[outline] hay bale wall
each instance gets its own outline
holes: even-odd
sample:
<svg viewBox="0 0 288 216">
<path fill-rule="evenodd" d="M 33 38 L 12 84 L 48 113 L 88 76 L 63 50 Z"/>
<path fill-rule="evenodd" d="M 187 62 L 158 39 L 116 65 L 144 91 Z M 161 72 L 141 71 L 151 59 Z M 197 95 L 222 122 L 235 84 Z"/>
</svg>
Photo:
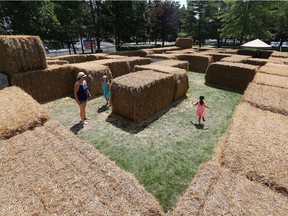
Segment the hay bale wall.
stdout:
<svg viewBox="0 0 288 216">
<path fill-rule="evenodd" d="M 222 59 L 227 57 L 231 57 L 232 54 L 221 53 L 217 53 L 213 52 L 214 53 L 208 53 L 206 54 L 205 52 L 205 54 L 213 57 L 213 62 L 217 62 L 222 60 Z"/>
<path fill-rule="evenodd" d="M 148 58 L 152 58 L 163 59 L 177 59 L 177 56 L 180 54 L 151 54 L 147 55 Z"/>
<path fill-rule="evenodd" d="M 39 104 L 29 95 L 17 87 L 9 87 L 2 90 L 0 90 L 0 96 L 1 100 L 0 107 L 0 140 L 7 139 L 12 137 L 27 130 L 31 130 L 38 126 L 42 125 L 50 118 L 46 110 Z"/>
<path fill-rule="evenodd" d="M 173 101 L 174 87 L 174 76 L 169 74 L 159 73 L 152 71 L 146 70 L 148 71 L 142 71 L 129 74 L 114 79 L 111 85 L 111 94 L 112 110 L 113 112 L 133 121 L 136 123 L 139 123 L 144 120 L 152 116 L 161 110 L 166 107 Z"/>
<path fill-rule="evenodd" d="M 286 52 L 273 51 L 273 52 L 270 57 L 287 58 L 288 58 L 288 53 Z"/>
<path fill-rule="evenodd" d="M 268 215 L 288 215 L 288 203 L 287 198 L 280 195 L 256 183 L 250 181 L 245 177 L 237 175 L 226 169 L 220 168 L 216 163 L 207 163 L 200 166 L 194 180 L 190 184 L 184 195 L 179 200 L 173 213 L 173 216 L 186 215 L 230 215 L 234 216 L 245 215 L 257 215 L 261 216 Z"/>
<path fill-rule="evenodd" d="M 51 59 L 47 59 L 47 65 L 56 65 L 54 64 L 59 65 L 69 64 L 69 62 L 65 60 Z"/>
<path fill-rule="evenodd" d="M 148 50 L 150 53 L 151 51 L 156 54 L 161 54 L 166 52 L 169 51 L 181 50 L 182 48 L 174 46 L 170 46 L 172 47 L 163 47 L 157 48 L 145 49 Z"/>
<path fill-rule="evenodd" d="M 241 61 L 241 63 L 254 65 L 259 66 L 264 66 L 268 61 L 266 59 L 254 58 L 247 58 L 249 59 L 245 59 Z"/>
<path fill-rule="evenodd" d="M 288 133 L 288 116 L 284 116 L 280 114 L 267 111 L 257 108 L 246 102 L 242 102 L 237 108 L 234 113 L 232 122 L 222 142 L 218 146 L 218 152 L 216 156 L 216 159 L 222 166 L 242 175 L 253 181 L 255 181 L 279 193 L 288 196 L 288 184 L 287 180 L 288 172 L 287 168 L 288 158 L 287 159 L 288 151 L 287 141 Z M 254 116 L 253 123 L 251 121 L 251 116 Z"/>
<path fill-rule="evenodd" d="M 174 59 L 169 60 L 171 59 L 167 60 L 165 60 L 153 63 L 152 64 L 160 65 L 171 66 L 169 67 L 174 67 L 186 70 L 187 72 L 189 69 L 189 63 L 188 61 L 172 60 Z"/>
<path fill-rule="evenodd" d="M 288 115 L 288 89 L 270 86 L 263 85 L 254 83 L 250 83 L 244 94 L 243 99 L 244 101 L 248 102 L 254 106 L 262 109 L 272 111 L 270 112 L 280 113 L 284 115 Z"/>
<path fill-rule="evenodd" d="M 93 97 L 102 93 L 102 84 L 101 86 L 102 81 L 102 77 L 105 75 L 107 76 L 110 81 L 113 78 L 110 69 L 109 70 L 108 66 L 100 65 L 96 62 L 98 61 L 92 61 L 88 62 L 80 63 L 71 65 L 75 68 L 76 74 L 81 71 L 85 72 L 88 76 L 86 79 L 88 86 L 89 90 Z"/>
<path fill-rule="evenodd" d="M 74 67 L 67 65 L 57 65 L 53 66 L 49 66 L 46 70 L 37 70 L 11 76 L 10 81 L 11 85 L 18 86 L 30 95 L 39 102 L 43 102 L 57 99 L 68 96 L 73 95 L 74 84 L 76 81 L 76 77 L 77 73 Z"/>
<path fill-rule="evenodd" d="M 33 70 L 43 69 L 47 68 L 46 57 L 45 50 L 42 42 L 38 36 L 10 36 L 0 35 L 0 73 L 5 73 L 3 74 L 9 75 L 26 72 Z"/>
<path fill-rule="evenodd" d="M 284 58 L 274 57 L 269 57 L 268 61 L 269 59 L 271 62 L 275 61 L 273 62 L 279 63 L 280 62 L 287 65 L 288 63 L 288 58 Z"/>
<path fill-rule="evenodd" d="M 130 67 L 127 61 L 122 59 L 102 59 L 104 60 L 100 60 L 94 61 L 96 64 L 108 66 L 112 74 L 113 79 L 114 78 L 125 75 L 126 74 L 130 73 Z"/>
<path fill-rule="evenodd" d="M 220 49 L 216 49 L 219 50 L 219 53 L 223 53 L 235 55 L 237 54 L 238 49 L 226 49 L 222 48 Z"/>
<path fill-rule="evenodd" d="M 263 73 L 272 74 L 280 76 L 288 76 L 288 65 L 271 63 L 267 63 L 266 65 L 261 67 L 259 70 L 259 72 Z"/>
<path fill-rule="evenodd" d="M 222 57 L 221 62 L 227 62 L 236 63 L 240 63 L 244 61 L 245 60 L 249 59 L 250 57 L 251 56 L 236 55 L 231 55 L 233 56 L 223 58 Z"/>
<path fill-rule="evenodd" d="M 55 121 L 52 120 L 47 122 L 44 126 L 38 127 L 32 131 L 27 131 L 8 140 L 1 141 L 0 150 L 2 156 L 0 160 L 1 164 L 1 176 L 0 180 L 1 188 L 0 210 L 2 215 L 123 215 L 132 216 L 137 215 L 160 216 L 165 215 L 162 208 L 153 196 L 145 190 L 145 188 L 139 184 L 134 176 L 121 169 L 107 157 L 101 154 L 92 146 L 80 140 L 72 133 Z"/>
<path fill-rule="evenodd" d="M 196 72 L 205 73 L 207 68 L 208 67 L 211 62 L 212 64 L 213 58 L 210 56 L 209 56 L 198 54 L 185 54 L 181 55 L 178 55 L 177 58 L 179 60 L 188 61 L 189 63 L 189 70 L 192 71 Z"/>
<path fill-rule="evenodd" d="M 181 49 L 192 48 L 193 44 L 193 39 L 189 38 L 177 38 L 176 41 L 175 46 L 178 47 L 183 48 Z"/>
<path fill-rule="evenodd" d="M 70 64 L 74 63 L 78 63 L 85 62 L 86 60 L 86 55 L 84 54 L 76 54 L 72 55 L 67 55 L 56 57 L 51 58 L 53 59 L 64 60 L 69 62 Z"/>
<path fill-rule="evenodd" d="M 94 54 L 86 54 L 86 61 L 92 61 L 106 59 L 108 55 L 109 54 L 103 53 L 98 53 Z"/>
<path fill-rule="evenodd" d="M 130 57 L 134 56 L 145 57 L 149 54 L 153 54 L 153 51 L 149 50 L 141 49 L 140 50 L 126 51 L 118 51 L 111 54 L 115 55 L 128 56 Z"/>
<path fill-rule="evenodd" d="M 258 68 L 259 67 L 245 64 L 238 63 L 222 62 L 219 62 L 211 64 L 208 68 L 206 73 L 205 78 L 206 83 L 218 86 L 220 86 L 223 88 L 233 89 L 236 90 L 243 91 L 247 88 L 248 84 L 252 81 L 255 75 Z"/>
<path fill-rule="evenodd" d="M 151 59 L 150 58 L 134 57 L 126 57 L 121 60 L 127 61 L 128 64 L 130 69 L 130 72 L 134 72 L 135 69 L 134 69 L 136 65 L 146 65 L 151 63 Z"/>
<path fill-rule="evenodd" d="M 288 89 L 288 77 L 279 76 L 270 74 L 261 73 L 257 73 L 254 78 L 253 81 L 255 83 L 264 85 L 277 87 L 284 88 Z"/>
<path fill-rule="evenodd" d="M 182 69 L 174 68 L 169 66 L 153 64 L 149 64 L 151 65 L 138 66 L 134 69 L 137 71 L 147 70 L 151 70 L 159 72 L 168 74 L 172 74 L 174 77 L 174 83 L 175 81 L 174 90 L 174 94 L 173 99 L 174 101 L 179 99 L 184 96 L 185 96 L 189 88 L 189 81 L 188 76 L 186 71 Z"/>
</svg>

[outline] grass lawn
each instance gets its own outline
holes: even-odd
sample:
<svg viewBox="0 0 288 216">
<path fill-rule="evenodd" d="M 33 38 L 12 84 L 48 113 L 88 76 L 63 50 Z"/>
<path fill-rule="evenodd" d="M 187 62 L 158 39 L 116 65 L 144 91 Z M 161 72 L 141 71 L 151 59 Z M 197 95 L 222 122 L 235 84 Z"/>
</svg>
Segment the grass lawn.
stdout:
<svg viewBox="0 0 288 216">
<path fill-rule="evenodd" d="M 91 118 L 89 124 L 82 128 L 78 125 L 80 120 L 78 112 L 78 106 L 72 98 L 65 98 L 44 104 L 48 109 L 51 115 L 65 126 L 76 134 L 81 139 L 95 146 L 99 151 L 108 156 L 120 167 L 129 172 L 133 173 L 141 184 L 152 194 L 158 199 L 166 212 L 174 207 L 178 196 L 182 194 L 195 174 L 199 165 L 211 158 L 215 146 L 220 138 L 226 131 L 235 108 L 240 102 L 242 95 L 237 93 L 213 88 L 204 84 L 204 74 L 199 73 L 189 72 L 190 87 L 188 92 L 187 97 L 175 103 L 152 118 L 137 125 L 114 114 L 111 114 L 111 107 L 107 110 L 101 108 L 105 103 L 104 97 L 99 97 L 88 102 L 87 109 L 87 116 Z M 193 123 L 197 123 L 197 119 L 195 113 L 196 107 L 192 105 L 192 101 L 196 101 L 200 95 L 204 95 L 207 105 L 213 109 L 207 109 L 205 126 L 205 130 L 197 128 Z"/>
</svg>

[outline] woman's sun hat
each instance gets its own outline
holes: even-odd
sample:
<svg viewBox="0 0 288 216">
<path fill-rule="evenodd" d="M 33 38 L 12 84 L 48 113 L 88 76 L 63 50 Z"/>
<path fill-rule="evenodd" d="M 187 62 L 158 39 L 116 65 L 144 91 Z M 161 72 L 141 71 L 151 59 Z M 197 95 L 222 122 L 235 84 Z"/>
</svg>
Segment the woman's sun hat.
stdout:
<svg viewBox="0 0 288 216">
<path fill-rule="evenodd" d="M 79 72 L 77 76 L 77 79 L 83 77 L 84 79 L 87 75 L 83 72 Z"/>
</svg>

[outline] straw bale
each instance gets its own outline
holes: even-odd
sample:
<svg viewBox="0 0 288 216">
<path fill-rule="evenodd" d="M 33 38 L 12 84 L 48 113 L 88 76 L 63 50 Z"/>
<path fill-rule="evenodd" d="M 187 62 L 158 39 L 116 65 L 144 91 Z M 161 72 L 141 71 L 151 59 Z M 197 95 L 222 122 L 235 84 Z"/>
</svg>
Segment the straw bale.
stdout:
<svg viewBox="0 0 288 216">
<path fill-rule="evenodd" d="M 102 90 L 102 84 L 101 86 L 102 80 L 102 78 L 105 74 L 111 81 L 112 77 L 113 79 L 112 74 L 108 66 L 98 64 L 98 61 L 88 61 L 90 62 L 86 62 L 70 65 L 73 66 L 75 68 L 76 74 L 81 71 L 87 74 L 88 76 L 86 80 L 89 88 L 89 90 L 92 95 L 93 96 L 101 94 Z"/>
<path fill-rule="evenodd" d="M 244 94 L 243 99 L 245 101 L 250 103 L 254 106 L 262 109 L 271 111 L 276 113 L 280 113 L 284 115 L 288 115 L 288 89 L 286 88 L 281 88 L 277 87 L 258 84 L 254 83 L 250 83 Z"/>
<path fill-rule="evenodd" d="M 191 48 L 193 49 L 185 49 L 174 51 L 170 51 L 164 52 L 167 54 L 185 54 L 194 53 L 198 52 L 198 49 Z"/>
<path fill-rule="evenodd" d="M 69 62 L 65 60 L 51 59 L 47 59 L 47 65 L 56 65 L 54 64 L 59 65 L 69 64 Z"/>
<path fill-rule="evenodd" d="M 265 66 L 262 66 L 259 70 L 259 72 L 263 73 L 272 74 L 280 76 L 288 76 L 288 65 L 281 64 L 277 64 L 268 62 Z"/>
<path fill-rule="evenodd" d="M 270 57 L 275 57 L 284 58 L 288 58 L 288 53 L 286 52 L 273 51 L 273 52 Z"/>
<path fill-rule="evenodd" d="M 287 198 L 280 195 L 271 190 L 251 181 L 244 177 L 236 174 L 226 169 L 220 168 L 216 163 L 207 163 L 200 166 L 194 179 L 190 184 L 184 195 L 180 198 L 176 207 L 173 213 L 173 216 L 192 215 L 231 215 L 235 216 L 244 215 L 253 215 L 257 216 L 274 215 L 288 215 L 288 202 Z"/>
<path fill-rule="evenodd" d="M 111 88 L 111 93 L 112 111 L 126 118 L 138 123 L 152 116 L 161 110 L 166 107 L 173 101 L 174 87 L 174 76 L 170 74 L 159 73 L 151 70 L 147 70 L 128 74 L 117 78 L 112 81 Z"/>
<path fill-rule="evenodd" d="M 288 148 L 287 144 L 288 130 L 288 116 L 284 116 L 281 114 L 275 113 L 257 108 L 246 102 L 242 102 L 237 108 L 234 113 L 232 122 L 225 137 L 219 145 L 215 160 L 220 163 L 223 167 L 227 168 L 246 177 L 252 181 L 255 181 L 285 196 L 288 196 L 288 183 L 287 179 L 288 173 L 287 167 L 288 159 Z M 253 119 L 253 124 L 251 121 L 251 115 Z"/>
<path fill-rule="evenodd" d="M 25 132 L 8 140 L 2 141 L 0 147 L 1 156 L 0 161 L 1 165 L 0 190 L 1 194 L 0 205 L 0 211 L 2 215 L 129 215 L 146 215 L 150 216 L 159 215 L 164 215 L 163 210 L 154 197 L 146 191 L 144 187 L 139 184 L 134 176 L 121 169 L 107 157 L 101 154 L 92 146 L 80 140 L 73 134 L 54 120 L 49 120 L 44 126 L 35 128 L 35 130 Z"/>
<path fill-rule="evenodd" d="M 76 81 L 76 75 L 77 73 L 74 67 L 70 65 L 51 65 L 45 70 L 40 70 L 32 71 L 20 74 L 16 74 L 10 77 L 10 81 L 11 85 L 14 85 L 19 87 L 32 96 L 36 100 L 39 102 L 43 102 L 57 99 L 68 96 L 73 95 L 74 84 Z"/>
<path fill-rule="evenodd" d="M 204 52 L 212 52 L 217 50 L 215 48 L 205 47 L 200 47 L 198 50 L 198 51 L 203 53 Z"/>
<path fill-rule="evenodd" d="M 1 100 L 0 107 L 0 140 L 9 138 L 25 131 L 30 130 L 34 128 L 43 124 L 50 118 L 46 110 L 39 104 L 29 95 L 17 87 L 8 87 L 3 90 L 0 90 L 0 96 Z"/>
<path fill-rule="evenodd" d="M 239 55 L 243 55 L 252 57 L 253 56 L 254 56 L 257 50 L 253 49 L 241 49 L 237 50 L 236 54 Z"/>
<path fill-rule="evenodd" d="M 169 60 L 165 60 L 153 63 L 151 64 L 164 65 L 172 67 L 175 67 L 186 70 L 187 72 L 189 69 L 189 62 L 187 61 L 182 61 L 178 60 L 168 59 Z"/>
<path fill-rule="evenodd" d="M 149 50 L 141 49 L 140 50 L 126 51 L 118 51 L 111 54 L 114 55 L 129 56 L 134 56 L 145 57 L 149 54 L 153 54 L 153 51 Z"/>
<path fill-rule="evenodd" d="M 149 51 L 151 51 L 156 54 L 161 54 L 167 52 L 165 51 L 170 51 L 181 50 L 182 48 L 174 46 L 170 47 L 153 48 L 149 49 Z"/>
<path fill-rule="evenodd" d="M 105 59 L 119 59 L 124 58 L 127 56 L 121 55 L 114 55 L 110 54 L 110 55 L 105 56 Z"/>
<path fill-rule="evenodd" d="M 239 49 L 227 49 L 221 48 L 223 49 L 218 49 L 219 51 L 219 53 L 223 53 L 236 55 L 238 50 Z"/>
<path fill-rule="evenodd" d="M 274 57 L 269 57 L 269 60 L 277 62 L 282 62 L 280 63 L 288 64 L 288 58 L 284 58 Z"/>
<path fill-rule="evenodd" d="M 191 38 L 177 38 L 176 41 L 175 46 L 178 47 L 185 49 L 188 48 L 192 48 L 193 44 L 193 39 Z"/>
<path fill-rule="evenodd" d="M 152 58 L 165 59 L 177 59 L 177 56 L 180 54 L 150 54 L 146 57 Z"/>
<path fill-rule="evenodd" d="M 92 61 L 99 65 L 103 65 L 108 66 L 112 74 L 112 77 L 115 78 L 129 73 L 130 72 L 130 68 L 129 64 L 126 60 L 122 59 L 104 59 L 102 60 Z"/>
<path fill-rule="evenodd" d="M 174 77 L 174 83 L 175 81 L 174 90 L 174 94 L 173 99 L 174 101 L 177 100 L 185 95 L 186 95 L 187 92 L 189 88 L 189 79 L 186 70 L 181 69 L 168 66 L 164 65 L 160 65 L 155 63 L 153 64 L 151 64 L 142 66 L 138 66 L 134 69 L 137 71 L 148 70 L 152 70 L 158 72 L 169 74 L 172 74 Z"/>
<path fill-rule="evenodd" d="M 127 61 L 128 64 L 130 69 L 130 72 L 134 72 L 134 69 L 136 65 L 146 65 L 151 63 L 151 59 L 150 58 L 136 57 L 126 57 L 120 60 L 124 60 Z"/>
<path fill-rule="evenodd" d="M 231 57 L 232 54 L 221 53 L 211 52 L 209 53 L 205 54 L 213 57 L 213 62 L 217 62 L 222 60 L 221 59 L 228 57 Z"/>
<path fill-rule="evenodd" d="M 86 61 L 92 61 L 106 59 L 109 55 L 105 53 L 97 53 L 95 54 L 86 54 Z"/>
<path fill-rule="evenodd" d="M 38 36 L 23 36 L 25 35 L 18 36 L 12 36 L 0 35 L 0 73 L 5 73 L 3 74 L 9 75 L 34 70 L 43 69 L 47 68 L 45 49 L 44 50 L 43 44 L 41 40 Z"/>
<path fill-rule="evenodd" d="M 254 76 L 255 75 L 258 68 L 257 66 L 250 65 L 239 63 L 222 62 L 220 61 L 221 62 L 212 63 L 208 68 L 206 73 L 205 78 L 206 83 L 214 85 L 223 87 L 229 89 L 239 90 L 242 91 L 246 89 L 249 83 L 253 80 Z"/>
<path fill-rule="evenodd" d="M 223 58 L 222 57 L 221 62 L 229 62 L 236 63 L 240 63 L 245 60 L 250 58 L 249 56 L 239 55 L 231 55 L 233 56 Z"/>
<path fill-rule="evenodd" d="M 257 73 L 254 78 L 253 81 L 254 83 L 261 84 L 269 86 L 273 86 L 277 87 L 284 88 L 288 89 L 288 76 L 286 77 L 274 75 L 273 74 Z"/>
<path fill-rule="evenodd" d="M 55 59 L 68 61 L 70 64 L 74 63 L 78 63 L 85 62 L 86 60 L 86 55 L 84 54 L 76 54 L 72 55 L 66 55 L 52 58 Z"/>
<path fill-rule="evenodd" d="M 191 71 L 205 73 L 207 68 L 209 65 L 213 60 L 214 59 L 210 56 L 199 54 L 183 54 L 177 56 L 177 60 L 181 60 L 188 61 L 189 63 L 189 70 Z"/>
<path fill-rule="evenodd" d="M 268 62 L 267 59 L 255 58 L 247 58 L 249 59 L 245 59 L 241 61 L 241 63 L 255 65 L 262 66 L 266 64 Z"/>
</svg>

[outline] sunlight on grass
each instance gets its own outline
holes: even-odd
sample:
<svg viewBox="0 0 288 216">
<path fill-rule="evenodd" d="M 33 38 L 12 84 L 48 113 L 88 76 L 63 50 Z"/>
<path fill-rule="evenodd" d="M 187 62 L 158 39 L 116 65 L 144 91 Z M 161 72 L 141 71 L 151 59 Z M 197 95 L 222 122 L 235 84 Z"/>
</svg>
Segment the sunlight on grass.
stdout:
<svg viewBox="0 0 288 216">
<path fill-rule="evenodd" d="M 125 170 L 134 174 L 140 183 L 144 185 L 146 189 L 158 199 L 163 208 L 167 211 L 175 205 L 178 196 L 181 195 L 195 174 L 199 165 L 204 162 L 210 159 L 215 146 L 220 138 L 226 131 L 235 108 L 239 103 L 242 97 L 241 94 L 213 88 L 204 85 L 204 74 L 189 72 L 190 88 L 186 98 L 180 102 L 172 105 L 155 118 L 151 123 L 138 126 L 118 116 L 110 115 L 111 109 L 98 113 L 99 109 L 105 102 L 102 97 L 94 99 L 90 101 L 87 108 L 88 116 L 92 119 L 89 125 L 83 129 L 75 131 L 73 127 L 79 122 L 78 112 L 78 108 L 73 99 L 67 98 L 45 104 L 48 108 L 51 114 L 80 138 L 95 146 L 101 152 L 111 158 L 117 165 Z M 192 102 L 197 100 L 200 95 L 204 95 L 206 103 L 213 108 L 207 110 L 205 126 L 207 130 L 196 129 L 192 122 L 197 124 L 197 119 L 195 113 L 196 107 L 192 106 Z"/>
</svg>

